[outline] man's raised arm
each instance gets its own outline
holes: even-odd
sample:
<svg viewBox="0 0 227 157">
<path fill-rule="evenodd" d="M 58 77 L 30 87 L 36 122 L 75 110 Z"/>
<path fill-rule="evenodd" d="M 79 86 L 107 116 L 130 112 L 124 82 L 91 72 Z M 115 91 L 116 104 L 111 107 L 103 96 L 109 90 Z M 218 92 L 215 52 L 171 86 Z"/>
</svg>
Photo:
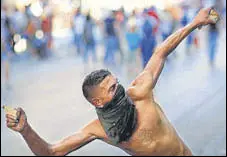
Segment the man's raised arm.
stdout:
<svg viewBox="0 0 227 157">
<path fill-rule="evenodd" d="M 15 118 L 10 115 L 6 115 L 7 122 L 7 126 L 11 129 L 20 133 L 21 134 L 33 153 L 36 155 L 41 156 L 62 156 L 67 154 L 75 150 L 97 138 L 96 134 L 95 136 L 95 131 L 97 127 L 97 122 L 95 121 L 92 122 L 84 128 L 79 132 L 75 133 L 75 134 L 64 139 L 58 143 L 53 145 L 48 143 L 41 138 L 31 127 L 27 122 L 25 113 L 22 109 L 18 109 L 18 110 L 20 114 L 19 118 L 20 117 L 18 122 L 13 119 Z"/>
<path fill-rule="evenodd" d="M 148 63 L 144 69 L 144 71 L 146 71 L 151 72 L 153 80 L 152 78 L 153 83 L 152 84 L 152 88 L 154 88 L 160 74 L 164 66 L 165 61 L 167 56 L 181 43 L 181 41 L 193 31 L 198 28 L 212 23 L 216 23 L 216 21 L 211 20 L 209 17 L 209 13 L 211 9 L 212 8 L 208 8 L 204 9 L 201 9 L 197 15 L 191 23 L 177 31 L 166 39 L 165 41 L 156 48 L 151 58 Z"/>
</svg>

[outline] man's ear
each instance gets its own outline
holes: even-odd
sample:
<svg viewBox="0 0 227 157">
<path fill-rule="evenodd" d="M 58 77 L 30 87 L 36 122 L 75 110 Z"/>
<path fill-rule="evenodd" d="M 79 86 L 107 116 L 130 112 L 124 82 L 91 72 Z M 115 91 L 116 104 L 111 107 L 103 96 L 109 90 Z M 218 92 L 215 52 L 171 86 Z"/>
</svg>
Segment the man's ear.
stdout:
<svg viewBox="0 0 227 157">
<path fill-rule="evenodd" d="M 97 98 L 92 98 L 92 100 L 91 101 L 94 106 L 98 107 L 102 106 L 101 100 Z"/>
</svg>

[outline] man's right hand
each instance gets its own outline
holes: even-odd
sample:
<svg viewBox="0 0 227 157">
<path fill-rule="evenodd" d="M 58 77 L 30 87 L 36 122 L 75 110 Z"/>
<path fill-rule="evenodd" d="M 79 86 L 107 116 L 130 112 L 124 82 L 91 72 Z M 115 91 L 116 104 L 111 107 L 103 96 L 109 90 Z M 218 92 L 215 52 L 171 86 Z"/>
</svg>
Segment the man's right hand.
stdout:
<svg viewBox="0 0 227 157">
<path fill-rule="evenodd" d="M 68 137 L 63 139 L 63 140 L 56 144 L 50 144 L 48 143 L 37 134 L 31 127 L 28 123 L 27 120 L 25 112 L 20 108 L 17 109 L 17 116 L 10 115 L 10 112 L 6 115 L 7 127 L 15 131 L 20 132 L 26 142 L 33 153 L 38 156 L 61 156 L 66 155 L 71 152 L 81 147 L 98 138 L 104 137 L 102 127 L 99 121 L 99 120 L 92 121 L 92 122 L 79 131 L 72 135 Z"/>
<path fill-rule="evenodd" d="M 19 108 L 15 109 L 17 110 L 17 116 L 16 120 L 15 117 L 9 114 L 6 114 L 6 121 L 7 127 L 17 132 L 21 132 L 20 133 L 24 130 L 24 128 L 28 126 L 27 119 L 25 112 L 24 113 L 23 109 Z"/>
</svg>

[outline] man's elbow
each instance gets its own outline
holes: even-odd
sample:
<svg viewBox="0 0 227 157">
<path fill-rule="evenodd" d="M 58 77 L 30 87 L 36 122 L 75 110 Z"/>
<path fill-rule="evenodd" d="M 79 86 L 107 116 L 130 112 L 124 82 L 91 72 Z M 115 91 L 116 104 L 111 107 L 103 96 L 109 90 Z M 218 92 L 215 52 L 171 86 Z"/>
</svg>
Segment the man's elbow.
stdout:
<svg viewBox="0 0 227 157">
<path fill-rule="evenodd" d="M 54 145 L 49 145 L 48 150 L 48 155 L 46 156 L 65 156 L 66 154 L 64 152 L 57 149 L 56 148 Z"/>
</svg>

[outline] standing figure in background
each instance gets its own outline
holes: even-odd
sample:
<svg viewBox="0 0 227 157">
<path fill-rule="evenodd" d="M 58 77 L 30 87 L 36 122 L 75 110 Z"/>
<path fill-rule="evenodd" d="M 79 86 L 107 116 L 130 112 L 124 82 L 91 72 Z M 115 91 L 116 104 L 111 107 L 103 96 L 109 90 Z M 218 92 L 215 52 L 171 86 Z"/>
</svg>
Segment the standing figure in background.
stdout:
<svg viewBox="0 0 227 157">
<path fill-rule="evenodd" d="M 10 58 L 13 53 L 13 42 L 11 24 L 11 20 L 10 20 L 8 15 L 7 14 L 7 9 L 3 4 L 1 7 L 1 67 L 3 68 L 4 74 L 3 74 L 6 87 L 8 88 L 10 84 Z"/>
<path fill-rule="evenodd" d="M 145 12 L 145 16 L 144 23 L 142 28 L 143 30 L 143 34 L 141 44 L 142 60 L 143 68 L 144 68 L 149 60 L 149 59 L 152 55 L 154 49 L 156 45 L 157 44 L 155 35 L 154 34 L 154 28 L 155 28 L 153 23 L 151 22 L 150 17 L 146 15 L 146 13 Z"/>
<path fill-rule="evenodd" d="M 208 45 L 207 49 L 208 47 L 209 58 L 209 62 L 210 66 L 213 66 L 215 61 L 215 57 L 217 52 L 217 45 L 218 47 L 217 42 L 218 44 L 217 40 L 219 39 L 219 25 L 217 24 L 211 24 L 209 25 L 208 38 Z M 222 1 L 216 0 L 213 5 L 213 9 L 214 7 L 220 14 L 222 9 L 223 8 L 222 3 Z"/>
<path fill-rule="evenodd" d="M 129 62 L 128 68 L 129 69 L 128 71 L 130 75 L 133 71 L 136 75 L 138 71 L 139 72 L 138 66 L 138 62 L 137 58 L 139 49 L 141 42 L 141 37 L 136 26 L 136 22 L 135 11 L 133 11 L 132 15 L 129 17 L 127 27 L 128 25 L 128 29 L 126 33 L 126 37 L 128 48 L 128 64 Z"/>
<path fill-rule="evenodd" d="M 160 16 L 161 19 L 160 22 L 161 20 L 160 24 L 161 22 L 160 28 L 160 32 L 162 37 L 162 41 L 166 40 L 168 37 L 169 36 L 174 32 L 175 28 L 175 20 L 173 16 L 169 10 L 165 9 Z M 173 57 L 176 57 L 176 53 L 171 54 L 175 56 Z M 168 57 L 167 60 L 168 62 Z"/>
<path fill-rule="evenodd" d="M 96 62 L 97 58 L 96 56 L 95 45 L 95 41 L 93 32 L 94 28 L 94 24 L 95 24 L 92 19 L 90 13 L 88 13 L 86 17 L 86 20 L 84 30 L 84 42 L 85 46 L 84 57 L 84 62 L 85 64 L 88 63 L 89 55 L 90 53 L 92 56 L 93 62 Z"/>
<path fill-rule="evenodd" d="M 122 7 L 117 11 L 115 12 L 116 26 L 116 34 L 117 38 L 118 50 L 120 54 L 120 63 L 122 64 L 124 62 L 125 54 L 125 49 L 126 41 L 125 37 L 126 27 L 126 19 L 125 12 L 123 7 Z"/>
<path fill-rule="evenodd" d="M 19 9 L 15 7 L 13 12 L 10 17 L 10 19 L 12 22 L 13 27 L 14 31 L 14 34 L 20 34 L 21 36 L 25 35 L 22 33 L 24 33 L 28 24 L 28 19 L 25 13 L 25 10 L 24 9 L 20 9 L 19 11 Z"/>
<path fill-rule="evenodd" d="M 161 19 L 161 23 L 160 30 L 161 28 L 162 41 L 163 41 L 170 35 L 171 35 L 174 29 L 174 20 L 170 12 L 167 11 L 169 10 L 164 10 L 163 13 L 163 15 Z"/>
<path fill-rule="evenodd" d="M 209 26 L 208 39 L 209 44 L 208 42 L 209 47 L 208 45 L 209 61 L 210 65 L 213 66 L 214 62 L 217 49 L 217 40 L 219 36 L 219 32 L 217 26 L 214 24 L 213 24 Z"/>
<path fill-rule="evenodd" d="M 27 37 L 28 45 L 28 51 L 31 52 L 32 57 L 35 59 L 39 58 L 39 53 L 38 55 L 36 48 L 34 47 L 36 47 L 34 43 L 36 30 L 36 26 L 32 16 L 28 16 L 30 15 L 26 16 L 28 17 L 28 23 L 25 33 L 26 39 Z"/>
<path fill-rule="evenodd" d="M 10 84 L 9 85 L 10 81 L 9 79 L 10 67 L 10 56 L 12 52 L 11 53 L 11 48 L 1 36 L 1 66 L 3 69 L 4 74 L 3 72 L 3 74 L 6 87 L 8 88 Z"/>
<path fill-rule="evenodd" d="M 83 36 L 84 30 L 85 20 L 86 20 L 84 16 L 81 12 L 80 8 L 78 8 L 76 12 L 74 17 L 73 18 L 73 30 L 75 38 L 75 42 L 77 49 L 77 53 L 80 55 L 82 55 L 84 47 Z"/>
<path fill-rule="evenodd" d="M 41 27 L 45 37 L 46 37 L 47 41 L 45 49 L 46 55 L 49 55 L 47 56 L 51 55 L 52 43 L 52 23 L 53 15 L 50 13 L 44 13 L 42 16 L 42 20 Z"/>
<path fill-rule="evenodd" d="M 113 11 L 110 11 L 108 17 L 104 20 L 105 28 L 105 52 L 104 63 L 107 65 L 115 65 L 115 52 L 119 49 L 119 45 L 115 29 L 116 22 Z"/>
<path fill-rule="evenodd" d="M 184 26 L 188 25 L 191 20 L 192 22 L 192 20 L 194 17 L 196 13 L 197 12 L 192 9 L 190 9 L 188 5 L 183 5 L 183 12 L 184 12 L 181 20 L 181 24 Z M 186 39 L 186 50 L 187 54 L 189 54 L 193 45 L 193 42 L 197 48 L 198 46 L 198 42 L 196 41 L 198 41 L 195 35 L 195 32 L 192 32 Z"/>
<path fill-rule="evenodd" d="M 47 58 L 47 50 L 46 52 L 47 48 L 48 38 L 46 34 L 44 32 L 42 26 L 42 19 L 35 17 L 34 16 L 32 20 L 34 24 L 35 31 L 32 37 L 32 40 L 33 46 L 35 50 L 36 54 L 38 54 L 38 59 L 42 60 Z"/>
</svg>

